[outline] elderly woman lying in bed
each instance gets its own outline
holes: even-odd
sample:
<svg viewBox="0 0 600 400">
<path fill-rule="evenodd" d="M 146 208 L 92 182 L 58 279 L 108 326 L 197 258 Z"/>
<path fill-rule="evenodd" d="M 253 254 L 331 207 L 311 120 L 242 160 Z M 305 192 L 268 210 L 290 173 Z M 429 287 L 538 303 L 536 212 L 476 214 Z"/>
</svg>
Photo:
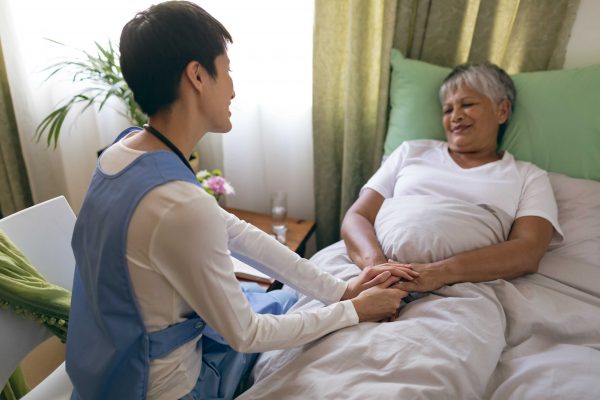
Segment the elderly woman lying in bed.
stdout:
<svg viewBox="0 0 600 400">
<path fill-rule="evenodd" d="M 411 282 L 401 282 L 402 288 L 408 291 L 433 293 L 402 308 L 395 322 L 386 324 L 360 324 L 337 332 L 308 345 L 280 352 L 263 353 L 254 369 L 255 385 L 241 398 L 342 398 L 347 399 L 380 398 L 474 399 L 491 398 L 497 387 L 495 379 L 508 370 L 496 371 L 505 349 L 519 347 L 532 333 L 532 325 L 523 324 L 512 303 L 525 304 L 524 314 L 533 309 L 526 296 L 544 298 L 547 294 L 523 283 L 523 293 L 504 280 L 535 271 L 555 229 L 560 234 L 555 199 L 546 173 L 530 163 L 517 161 L 507 152 L 500 153 L 497 148 L 498 137 L 509 116 L 515 100 L 515 87 L 505 72 L 491 65 L 457 67 L 444 82 L 440 91 L 447 142 L 429 140 L 405 142 L 390 156 L 367 184 L 343 221 L 342 232 L 344 240 L 322 250 L 310 260 L 343 280 L 358 275 L 358 268 L 393 260 L 410 265 L 421 274 Z M 299 312 L 323 305 L 303 296 L 293 308 Z M 541 330 L 539 346 L 544 347 L 548 331 Z M 536 350 L 519 348 L 519 355 Z M 497 398 L 504 399 L 508 384 Z"/>
<path fill-rule="evenodd" d="M 536 271 L 555 230 L 562 236 L 558 223 L 556 203 L 547 173 L 530 163 L 516 160 L 506 151 L 499 151 L 497 146 L 510 115 L 517 94 L 512 80 L 503 70 L 492 64 L 459 65 L 447 76 L 439 91 L 443 109 L 443 125 L 447 141 L 421 140 L 404 142 L 384 163 L 363 188 L 359 197 L 347 213 L 342 224 L 342 235 L 351 258 L 360 268 L 385 262 L 389 259 L 412 266 L 421 275 L 413 281 L 399 283 L 401 289 L 427 293 L 446 285 L 461 282 L 478 282 L 513 278 Z"/>
</svg>

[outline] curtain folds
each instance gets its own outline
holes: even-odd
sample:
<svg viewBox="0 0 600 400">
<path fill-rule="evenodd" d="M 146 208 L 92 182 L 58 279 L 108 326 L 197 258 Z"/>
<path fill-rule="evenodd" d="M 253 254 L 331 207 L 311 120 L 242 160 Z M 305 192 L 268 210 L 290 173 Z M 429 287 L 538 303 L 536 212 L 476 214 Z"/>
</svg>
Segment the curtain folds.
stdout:
<svg viewBox="0 0 600 400">
<path fill-rule="evenodd" d="M 316 0 L 313 50 L 313 141 L 314 145 L 317 233 L 317 247 L 322 248 L 339 238 L 340 221 L 349 206 L 353 203 L 360 188 L 379 164 L 383 142 L 388 99 L 387 92 L 389 81 L 389 60 L 393 37 L 397 2 L 393 0 L 375 1 L 349 0 Z"/>
<path fill-rule="evenodd" d="M 393 46 L 402 51 L 405 56 L 439 65 L 450 67 L 467 62 L 492 61 L 511 73 L 556 69 L 560 69 L 564 63 L 567 42 L 573 25 L 580 0 L 553 0 L 551 7 L 546 0 L 455 0 L 451 1 L 435 0 L 399 0 Z"/>
<path fill-rule="evenodd" d="M 16 122 L 13 109 L 1 45 L 0 46 L 0 215 L 6 216 L 10 214 L 25 208 L 33 204 L 25 165 L 21 150 Z"/>
<path fill-rule="evenodd" d="M 580 0 L 555 0 L 550 7 L 546 0 L 396 0 L 372 1 L 350 0 L 316 0 L 313 63 L 313 129 L 317 234 L 317 245 L 321 248 L 339 239 L 339 227 L 344 214 L 357 197 L 360 188 L 379 166 L 387 122 L 389 71 L 389 54 L 392 47 L 399 48 L 407 57 L 449 67 L 466 62 L 492 61 L 512 73 L 562 68 L 567 44 Z"/>
</svg>

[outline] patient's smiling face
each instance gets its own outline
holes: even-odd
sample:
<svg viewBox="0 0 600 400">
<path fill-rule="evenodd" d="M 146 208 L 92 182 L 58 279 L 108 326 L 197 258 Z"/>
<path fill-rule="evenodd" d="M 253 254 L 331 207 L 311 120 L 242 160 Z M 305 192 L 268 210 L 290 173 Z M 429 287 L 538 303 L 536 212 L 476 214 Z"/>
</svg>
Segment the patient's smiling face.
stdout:
<svg viewBox="0 0 600 400">
<path fill-rule="evenodd" d="M 443 101 L 443 124 L 448 144 L 451 152 L 482 155 L 487 153 L 496 154 L 496 144 L 499 126 L 507 119 L 509 106 L 508 102 L 504 101 L 497 105 L 488 97 L 465 85 L 461 85 L 454 91 L 449 93 Z"/>
</svg>

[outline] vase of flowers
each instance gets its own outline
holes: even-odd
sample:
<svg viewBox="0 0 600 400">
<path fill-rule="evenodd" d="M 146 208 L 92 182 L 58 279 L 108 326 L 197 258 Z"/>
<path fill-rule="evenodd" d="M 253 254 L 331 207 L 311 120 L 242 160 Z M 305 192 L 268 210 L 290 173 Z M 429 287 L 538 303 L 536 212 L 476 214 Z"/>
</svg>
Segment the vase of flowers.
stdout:
<svg viewBox="0 0 600 400">
<path fill-rule="evenodd" d="M 208 193 L 212 195 L 219 201 L 220 197 L 224 195 L 234 195 L 235 193 L 233 186 L 222 176 L 222 172 L 217 169 L 210 171 L 206 170 L 202 170 L 197 173 L 196 177 L 199 182 L 204 190 Z"/>
</svg>

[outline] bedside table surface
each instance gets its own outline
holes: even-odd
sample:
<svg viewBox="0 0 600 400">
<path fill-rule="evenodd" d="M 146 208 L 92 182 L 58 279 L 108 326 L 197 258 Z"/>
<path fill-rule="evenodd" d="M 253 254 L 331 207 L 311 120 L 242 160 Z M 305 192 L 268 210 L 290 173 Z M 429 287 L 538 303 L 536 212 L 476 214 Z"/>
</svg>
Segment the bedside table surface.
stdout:
<svg viewBox="0 0 600 400">
<path fill-rule="evenodd" d="M 298 253 L 302 256 L 305 244 L 308 239 L 314 231 L 316 226 L 315 222 L 311 220 L 297 219 L 287 217 L 288 229 L 286 236 L 287 241 L 285 244 L 293 251 Z M 261 230 L 269 234 L 272 234 L 271 219 L 271 215 L 227 207 L 224 207 L 225 210 L 235 215 L 239 218 L 255 226 Z"/>
</svg>

